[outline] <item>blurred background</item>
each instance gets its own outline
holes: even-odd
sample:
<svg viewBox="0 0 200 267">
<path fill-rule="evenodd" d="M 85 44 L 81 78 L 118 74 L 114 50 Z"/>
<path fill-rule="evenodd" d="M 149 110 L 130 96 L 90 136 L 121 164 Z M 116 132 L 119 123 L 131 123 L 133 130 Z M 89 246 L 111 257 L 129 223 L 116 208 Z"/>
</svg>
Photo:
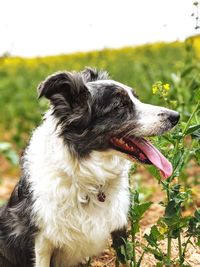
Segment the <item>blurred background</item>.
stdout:
<svg viewBox="0 0 200 267">
<path fill-rule="evenodd" d="M 135 88 L 142 101 L 172 107 L 180 112 L 183 125 L 187 123 L 200 97 L 199 91 L 200 85 L 200 52 L 199 19 L 198 15 L 199 3 L 191 0 L 103 0 L 72 0 L 7 0 L 0 2 L 0 132 L 0 201 L 4 203 L 20 175 L 19 158 L 27 144 L 32 131 L 41 121 L 41 116 L 49 106 L 46 100 L 37 101 L 37 94 L 36 90 L 38 83 L 48 75 L 59 70 L 82 70 L 85 66 L 89 66 L 107 70 L 112 78 Z M 200 151 L 197 141 L 195 153 L 187 163 L 185 167 L 192 178 L 192 186 L 196 191 L 199 184 L 199 169 Z M 162 94 L 157 94 L 151 90 L 159 82 L 169 85 L 170 89 L 166 97 Z M 153 181 L 152 185 L 144 186 L 141 192 L 144 196 L 150 196 L 157 188 Z M 145 179 L 152 179 L 149 173 L 142 169 Z M 195 123 L 200 123 L 199 113 L 195 113 Z M 135 177 L 136 181 L 142 181 L 139 170 Z M 195 205 L 200 205 L 199 200 L 196 196 Z M 196 138 L 200 138 L 200 132 L 196 131 Z M 169 152 L 163 147 L 164 154 Z"/>
</svg>

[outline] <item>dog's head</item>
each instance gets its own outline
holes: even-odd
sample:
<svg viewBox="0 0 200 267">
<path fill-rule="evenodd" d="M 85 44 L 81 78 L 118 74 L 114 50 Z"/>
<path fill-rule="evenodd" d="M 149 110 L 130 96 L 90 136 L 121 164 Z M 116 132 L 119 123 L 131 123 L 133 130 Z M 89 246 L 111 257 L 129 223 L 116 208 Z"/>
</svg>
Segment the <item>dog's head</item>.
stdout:
<svg viewBox="0 0 200 267">
<path fill-rule="evenodd" d="M 44 96 L 51 101 L 53 114 L 57 119 L 60 131 L 60 135 L 68 146 L 71 153 L 77 157 L 87 157 L 93 150 L 102 151 L 110 149 L 114 149 L 126 154 L 132 159 L 136 159 L 142 163 L 153 164 L 159 168 L 166 178 L 171 174 L 172 170 L 171 166 L 161 153 L 157 150 L 146 140 L 142 137 L 160 135 L 169 130 L 176 125 L 179 119 L 179 113 L 165 108 L 142 103 L 131 88 L 125 85 L 110 79 L 106 72 L 98 72 L 95 70 L 88 68 L 79 73 L 63 72 L 58 72 L 49 77 L 38 86 L 39 97 Z"/>
</svg>

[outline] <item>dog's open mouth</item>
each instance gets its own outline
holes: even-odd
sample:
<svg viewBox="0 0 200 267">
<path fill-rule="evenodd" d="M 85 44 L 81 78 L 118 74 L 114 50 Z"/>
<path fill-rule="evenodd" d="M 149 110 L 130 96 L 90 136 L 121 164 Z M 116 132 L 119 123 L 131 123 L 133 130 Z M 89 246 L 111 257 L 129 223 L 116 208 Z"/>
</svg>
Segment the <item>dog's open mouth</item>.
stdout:
<svg viewBox="0 0 200 267">
<path fill-rule="evenodd" d="M 110 141 L 112 148 L 117 150 L 128 155 L 131 160 L 135 159 L 144 164 L 152 164 L 157 168 L 159 169 L 161 173 L 164 178 L 167 178 L 172 175 L 173 168 L 172 167 L 171 163 L 162 155 L 160 151 L 156 148 L 148 141 L 143 138 L 127 137 L 120 138 L 120 139 L 116 137 L 111 137 Z"/>
</svg>

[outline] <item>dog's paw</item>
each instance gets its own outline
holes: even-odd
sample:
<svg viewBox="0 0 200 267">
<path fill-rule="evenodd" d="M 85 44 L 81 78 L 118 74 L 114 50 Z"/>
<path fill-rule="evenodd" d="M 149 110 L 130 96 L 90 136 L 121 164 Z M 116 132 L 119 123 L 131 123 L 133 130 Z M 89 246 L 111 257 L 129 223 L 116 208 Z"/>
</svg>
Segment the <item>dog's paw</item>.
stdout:
<svg viewBox="0 0 200 267">
<path fill-rule="evenodd" d="M 88 265 L 88 263 L 90 259 L 91 258 L 87 257 L 81 261 L 80 264 L 79 264 L 75 267 L 87 267 Z"/>
<path fill-rule="evenodd" d="M 81 265 L 82 263 L 83 265 L 88 263 L 88 262 L 90 258 L 88 257 L 85 258 L 85 259 L 81 261 Z"/>
</svg>

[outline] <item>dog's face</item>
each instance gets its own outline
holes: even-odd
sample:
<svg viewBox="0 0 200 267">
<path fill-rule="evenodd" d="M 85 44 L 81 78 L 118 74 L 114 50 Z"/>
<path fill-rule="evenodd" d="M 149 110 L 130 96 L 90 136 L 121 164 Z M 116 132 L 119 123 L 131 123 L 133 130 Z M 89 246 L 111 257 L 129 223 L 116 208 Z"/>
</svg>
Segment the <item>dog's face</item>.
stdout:
<svg viewBox="0 0 200 267">
<path fill-rule="evenodd" d="M 39 97 L 44 96 L 51 101 L 54 116 L 57 118 L 60 129 L 60 135 L 68 146 L 72 154 L 78 157 L 84 157 L 90 154 L 92 150 L 103 151 L 112 148 L 121 152 L 128 154 L 130 158 L 135 158 L 141 162 L 150 164 L 156 160 L 149 156 L 150 151 L 140 146 L 148 146 L 152 153 L 154 152 L 150 148 L 151 144 L 142 137 L 149 136 L 160 135 L 169 130 L 176 125 L 179 119 L 179 115 L 177 112 L 161 107 L 145 104 L 139 101 L 139 100 L 131 88 L 116 81 L 110 80 L 106 72 L 97 72 L 89 68 L 79 73 L 60 72 L 49 77 L 38 87 L 39 93 Z"/>
</svg>

